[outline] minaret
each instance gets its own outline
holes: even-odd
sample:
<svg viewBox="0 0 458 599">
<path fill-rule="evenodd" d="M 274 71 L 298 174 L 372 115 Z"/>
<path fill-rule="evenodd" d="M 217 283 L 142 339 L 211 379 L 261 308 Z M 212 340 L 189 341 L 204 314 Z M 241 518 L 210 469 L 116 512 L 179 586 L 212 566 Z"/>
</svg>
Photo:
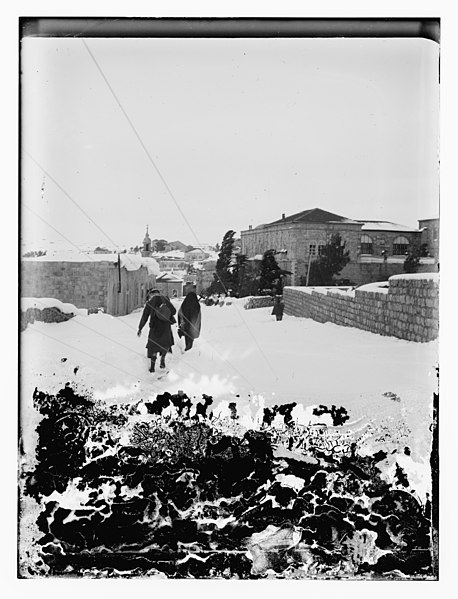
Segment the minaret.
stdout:
<svg viewBox="0 0 458 599">
<path fill-rule="evenodd" d="M 142 251 L 141 253 L 142 257 L 150 257 L 151 255 L 152 245 L 150 237 L 148 231 L 148 226 L 147 224 L 146 233 L 143 242 L 143 246 Z"/>
</svg>

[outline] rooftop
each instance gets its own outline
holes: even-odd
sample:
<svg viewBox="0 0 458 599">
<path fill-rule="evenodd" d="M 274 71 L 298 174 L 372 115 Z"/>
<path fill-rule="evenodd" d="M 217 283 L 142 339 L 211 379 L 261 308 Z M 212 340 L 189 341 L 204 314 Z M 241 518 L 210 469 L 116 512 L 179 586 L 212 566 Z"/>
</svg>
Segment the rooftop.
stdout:
<svg viewBox="0 0 458 599">
<path fill-rule="evenodd" d="M 43 256 L 26 258 L 22 257 L 22 261 L 33 262 L 75 262 L 79 263 L 100 262 L 107 262 L 116 263 L 118 260 L 118 254 L 115 253 L 107 254 L 79 252 L 74 250 L 48 252 Z M 144 265 L 148 270 L 149 274 L 158 275 L 160 271 L 158 263 L 154 258 L 124 253 L 119 253 L 121 267 L 123 267 L 130 271 L 137 270 Z"/>
<path fill-rule="evenodd" d="M 166 272 L 156 278 L 156 282 L 182 282 L 183 280 L 182 278 L 178 277 L 172 273 L 168 273 Z"/>
<path fill-rule="evenodd" d="M 306 210 L 280 219 L 262 226 L 268 226 L 286 223 L 317 223 L 340 222 L 344 222 L 350 224 L 357 224 L 358 222 L 340 215 L 334 214 L 318 208 L 315 208 Z"/>
<path fill-rule="evenodd" d="M 381 231 L 408 232 L 417 232 L 420 230 L 413 227 L 409 227 L 402 225 L 386 221 L 381 221 L 363 220 L 358 222 L 362 223 L 361 231 Z"/>
<path fill-rule="evenodd" d="M 330 223 L 338 223 L 356 225 L 361 225 L 361 231 L 378 231 L 409 232 L 419 232 L 420 228 L 410 227 L 387 221 L 369 220 L 355 220 L 317 208 L 313 208 L 288 216 L 283 215 L 281 219 L 268 223 L 258 225 L 255 229 L 260 229 L 278 225 L 300 223 L 315 223 L 319 224 Z"/>
</svg>

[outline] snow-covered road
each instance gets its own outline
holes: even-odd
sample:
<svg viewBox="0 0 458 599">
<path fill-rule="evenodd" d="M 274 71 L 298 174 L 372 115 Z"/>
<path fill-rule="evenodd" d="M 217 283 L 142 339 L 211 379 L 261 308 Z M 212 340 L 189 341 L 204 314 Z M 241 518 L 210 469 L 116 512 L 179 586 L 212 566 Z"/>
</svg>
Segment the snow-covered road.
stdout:
<svg viewBox="0 0 458 599">
<path fill-rule="evenodd" d="M 191 351 L 185 353 L 174 326 L 175 347 L 167 359 L 168 374 L 160 379 L 162 372 L 149 373 L 145 347 L 147 330 L 138 338 L 136 333 L 141 311 L 120 318 L 102 314 L 75 317 L 67 322 L 52 324 L 36 322 L 22 333 L 21 393 L 25 416 L 35 387 L 53 393 L 68 382 L 75 383 L 91 392 L 95 398 L 120 402 L 133 402 L 154 399 L 157 393 L 182 391 L 200 398 L 203 392 L 214 397 L 215 403 L 235 400 L 241 407 L 255 396 L 263 396 L 266 405 L 294 402 L 306 406 L 321 404 L 345 406 L 354 422 L 362 418 L 373 417 L 405 420 L 419 443 L 426 437 L 422 432 L 430 423 L 432 393 L 436 390 L 437 342 L 422 344 L 378 335 L 329 323 L 321 324 L 309 319 L 285 316 L 282 322 L 276 322 L 269 308 L 243 310 L 243 299 L 229 305 L 202 307 L 202 333 Z"/>
</svg>

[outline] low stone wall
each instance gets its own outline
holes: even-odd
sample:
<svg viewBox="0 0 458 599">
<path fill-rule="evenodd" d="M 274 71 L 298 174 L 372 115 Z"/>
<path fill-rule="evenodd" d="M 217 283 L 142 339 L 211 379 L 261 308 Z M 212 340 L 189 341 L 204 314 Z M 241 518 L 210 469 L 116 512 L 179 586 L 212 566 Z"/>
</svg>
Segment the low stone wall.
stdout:
<svg viewBox="0 0 458 599">
<path fill-rule="evenodd" d="M 285 313 L 294 316 L 311 318 L 319 322 L 332 322 L 339 325 L 353 327 L 384 335 L 393 336 L 403 339 L 420 342 L 426 342 L 437 338 L 439 317 L 438 308 L 438 275 L 399 275 L 389 278 L 389 289 L 377 291 L 358 289 L 351 293 L 340 293 L 329 288 L 284 287 Z"/>
<path fill-rule="evenodd" d="M 274 305 L 274 298 L 271 296 L 257 296 L 253 297 L 250 297 L 244 306 L 245 309 L 253 309 L 258 308 L 269 307 Z"/>
<path fill-rule="evenodd" d="M 57 323 L 66 321 L 73 318 L 74 314 L 63 313 L 58 307 L 46 307 L 42 309 L 38 308 L 29 308 L 25 311 L 21 311 L 20 318 L 20 330 L 24 331 L 29 323 L 31 324 L 36 321 L 40 321 L 48 323 Z"/>
</svg>

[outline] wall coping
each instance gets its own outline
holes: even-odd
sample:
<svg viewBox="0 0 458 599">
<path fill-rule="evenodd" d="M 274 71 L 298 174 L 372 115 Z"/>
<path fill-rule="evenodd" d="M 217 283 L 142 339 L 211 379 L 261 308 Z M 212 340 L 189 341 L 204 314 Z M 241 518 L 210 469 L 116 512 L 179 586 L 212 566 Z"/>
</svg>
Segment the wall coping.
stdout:
<svg viewBox="0 0 458 599">
<path fill-rule="evenodd" d="M 439 282 L 439 273 L 403 273 L 405 274 L 394 275 L 390 276 L 388 280 L 403 280 L 401 279 L 410 280 L 421 280 L 421 279 L 430 281 L 434 281 Z"/>
<path fill-rule="evenodd" d="M 306 294 L 311 295 L 315 293 L 328 296 L 331 294 L 349 297 L 355 297 L 355 293 L 361 294 L 366 293 L 377 293 L 383 296 L 390 292 L 390 281 L 414 280 L 433 281 L 439 284 L 439 273 L 403 273 L 405 274 L 391 276 L 387 281 L 376 282 L 363 285 L 359 287 L 325 286 L 285 286 L 285 290 L 299 291 Z"/>
</svg>

